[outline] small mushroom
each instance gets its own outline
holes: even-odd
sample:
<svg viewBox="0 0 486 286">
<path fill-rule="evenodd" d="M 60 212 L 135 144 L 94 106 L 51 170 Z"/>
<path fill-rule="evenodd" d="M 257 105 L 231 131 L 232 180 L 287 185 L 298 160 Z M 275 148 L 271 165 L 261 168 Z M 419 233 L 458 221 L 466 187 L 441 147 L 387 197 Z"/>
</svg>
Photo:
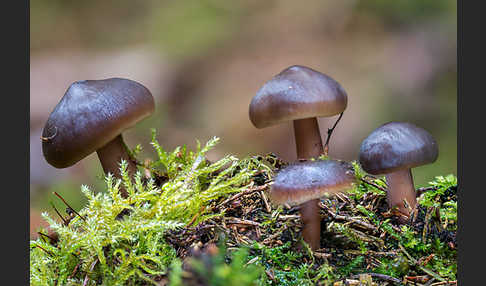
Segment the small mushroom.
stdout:
<svg viewBox="0 0 486 286">
<path fill-rule="evenodd" d="M 411 212 L 415 210 L 417 202 L 411 169 L 412 168 L 434 162 L 438 156 L 438 146 L 432 135 L 425 130 L 410 123 L 402 122 L 389 122 L 377 128 L 362 142 L 359 157 L 359 161 L 363 169 L 367 172 L 374 175 L 385 174 L 386 181 L 388 186 L 387 195 L 388 204 L 391 209 L 397 208 L 401 215 L 399 219 L 402 223 L 410 217 Z M 408 205 L 405 205 L 404 199 Z"/>
<path fill-rule="evenodd" d="M 319 201 L 319 199 L 327 194 L 342 192 L 351 189 L 356 182 L 353 166 L 347 162 L 334 160 L 318 160 L 314 161 L 297 162 L 282 169 L 277 174 L 271 187 L 269 195 L 272 202 L 279 204 L 300 205 L 300 212 L 303 225 L 303 240 L 308 243 L 311 249 L 315 250 L 320 248 L 320 242 L 321 222 L 318 204 L 306 204 L 311 201 Z"/>
<path fill-rule="evenodd" d="M 129 128 L 153 113 L 155 106 L 153 97 L 148 89 L 135 81 L 119 78 L 109 78 L 111 79 L 77 81 L 72 84 L 49 116 L 42 133 L 42 147 L 44 156 L 47 162 L 57 168 L 65 168 L 73 165 L 96 150 L 105 173 L 111 173 L 120 178 L 119 164 L 122 159 L 127 161 L 129 174 L 133 175 L 136 171 L 136 165 L 130 158 L 121 134 L 124 130 Z M 122 196 L 127 197 L 126 190 L 121 190 Z"/>
<path fill-rule="evenodd" d="M 343 113 L 347 105 L 347 94 L 338 82 L 326 75 L 307 67 L 295 65 L 284 70 L 262 86 L 250 103 L 249 116 L 255 127 L 262 128 L 289 121 L 293 121 L 298 159 L 306 159 L 320 156 L 324 151 L 318 124 L 317 117 L 328 117 Z"/>
</svg>

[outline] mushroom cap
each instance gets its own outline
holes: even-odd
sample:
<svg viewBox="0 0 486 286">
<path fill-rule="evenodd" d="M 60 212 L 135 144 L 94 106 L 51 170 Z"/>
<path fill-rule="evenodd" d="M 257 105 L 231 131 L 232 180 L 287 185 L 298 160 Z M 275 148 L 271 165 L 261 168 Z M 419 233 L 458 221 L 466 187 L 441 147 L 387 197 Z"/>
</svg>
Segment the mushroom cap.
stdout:
<svg viewBox="0 0 486 286">
<path fill-rule="evenodd" d="M 310 200 L 317 199 L 331 193 L 335 193 L 345 191 L 351 189 L 356 181 L 353 166 L 349 163 L 343 161 L 331 160 L 318 160 L 314 161 L 308 161 L 295 163 L 280 170 L 276 176 L 270 190 L 270 198 L 274 203 L 281 204 L 298 205 L 306 202 Z"/>
<path fill-rule="evenodd" d="M 278 74 L 262 86 L 250 103 L 249 112 L 250 119 L 256 128 L 262 128 L 288 121 L 316 117 L 327 117 L 342 113 L 345 109 L 347 105 L 347 94 L 339 83 L 330 77 L 312 69 L 304 66 L 295 65 L 287 68 Z"/>
<path fill-rule="evenodd" d="M 47 120 L 42 135 L 43 139 L 42 146 L 44 156 L 48 163 L 57 168 L 64 168 L 69 167 L 106 144 L 122 133 L 126 129 L 131 127 L 138 122 L 153 113 L 155 106 L 153 97 L 148 89 L 135 81 L 119 78 L 112 78 L 101 80 L 87 80 L 74 82 L 68 89 Z"/>
<path fill-rule="evenodd" d="M 362 143 L 360 148 L 359 161 L 363 169 L 367 172 L 373 175 L 390 173 L 402 169 L 408 169 L 434 162 L 438 156 L 438 146 L 431 134 L 422 128 L 407 122 L 389 122 L 375 129 Z"/>
</svg>

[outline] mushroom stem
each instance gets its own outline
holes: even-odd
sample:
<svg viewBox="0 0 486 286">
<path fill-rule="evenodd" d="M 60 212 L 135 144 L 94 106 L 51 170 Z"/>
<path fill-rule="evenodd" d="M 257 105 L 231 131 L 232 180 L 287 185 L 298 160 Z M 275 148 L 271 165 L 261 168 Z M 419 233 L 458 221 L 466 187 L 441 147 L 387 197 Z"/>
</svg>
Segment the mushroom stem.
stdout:
<svg viewBox="0 0 486 286">
<path fill-rule="evenodd" d="M 399 212 L 408 217 L 411 215 L 411 211 L 415 209 L 417 202 L 416 197 L 416 193 L 414 188 L 413 179 L 411 172 L 411 169 L 403 169 L 385 175 L 387 184 L 388 185 L 387 198 L 389 207 L 392 208 L 396 207 Z M 404 200 L 406 200 L 410 207 L 405 207 Z"/>
<path fill-rule="evenodd" d="M 105 174 L 108 174 L 110 171 L 116 178 L 121 178 L 120 167 L 119 165 L 122 159 L 127 162 L 127 171 L 129 176 L 133 176 L 137 169 L 135 164 L 130 158 L 121 134 L 120 134 L 111 141 L 104 146 L 98 149 L 97 153 Z M 125 189 L 121 186 L 120 190 L 122 197 L 126 198 L 128 194 Z"/>
<path fill-rule="evenodd" d="M 302 231 L 302 235 L 305 242 L 309 244 L 312 251 L 316 250 L 320 248 L 320 239 L 321 221 L 319 213 L 319 199 L 315 199 L 306 202 L 300 205 L 300 213 L 303 226 Z"/>
<path fill-rule="evenodd" d="M 321 136 L 319 129 L 317 118 L 313 118 L 309 118 L 296 120 L 293 121 L 296 144 L 297 152 L 298 159 L 305 159 L 314 158 L 319 156 L 324 153 Z"/>
<path fill-rule="evenodd" d="M 298 159 L 307 159 L 317 157 L 324 153 L 321 136 L 319 129 L 317 118 L 313 118 L 308 118 L 293 121 L 296 143 L 297 155 Z M 302 233 L 304 241 L 308 243 L 311 249 L 315 250 L 320 248 L 320 235 L 321 227 L 319 209 L 318 202 L 319 204 L 319 199 L 314 199 L 300 205 L 300 212 L 303 225 Z"/>
</svg>

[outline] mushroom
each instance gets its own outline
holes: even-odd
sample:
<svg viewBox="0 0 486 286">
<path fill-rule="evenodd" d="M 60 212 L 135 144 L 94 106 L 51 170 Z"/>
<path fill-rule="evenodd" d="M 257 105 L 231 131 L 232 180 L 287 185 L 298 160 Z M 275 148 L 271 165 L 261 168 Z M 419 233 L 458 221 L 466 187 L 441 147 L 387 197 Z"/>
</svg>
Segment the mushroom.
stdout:
<svg viewBox="0 0 486 286">
<path fill-rule="evenodd" d="M 388 186 L 387 195 L 388 204 L 390 208 L 399 211 L 399 220 L 403 222 L 410 217 L 412 211 L 415 210 L 417 202 L 411 169 L 412 168 L 434 162 L 438 156 L 438 146 L 432 135 L 425 130 L 410 123 L 404 122 L 389 122 L 377 128 L 362 142 L 359 157 L 359 161 L 363 169 L 367 172 L 374 175 L 385 174 L 386 181 Z"/>
<path fill-rule="evenodd" d="M 308 202 L 313 201 L 319 202 L 319 199 L 327 194 L 341 192 L 351 189 L 356 182 L 353 166 L 349 163 L 343 161 L 331 160 L 317 160 L 313 161 L 298 162 L 290 165 L 280 170 L 276 176 L 274 182 L 271 187 L 269 195 L 272 202 L 279 204 L 300 205 L 300 213 L 303 226 L 302 232 L 304 241 L 308 243 L 311 249 L 315 250 L 320 248 L 320 236 L 321 222 L 318 204 L 308 204 Z"/>
<path fill-rule="evenodd" d="M 137 171 L 136 164 L 131 160 L 121 134 L 124 130 L 131 127 L 154 112 L 155 107 L 154 100 L 149 90 L 141 84 L 131 80 L 119 78 L 112 78 L 101 80 L 87 80 L 74 82 L 68 89 L 49 117 L 41 134 L 43 154 L 47 162 L 57 168 L 65 168 L 73 165 L 96 150 L 105 174 L 111 173 L 120 178 L 119 164 L 122 159 L 128 163 L 127 171 L 131 176 Z M 127 197 L 126 190 L 121 190 L 122 196 Z"/>
<path fill-rule="evenodd" d="M 324 153 L 317 117 L 328 117 L 343 113 L 347 105 L 347 94 L 338 82 L 326 75 L 307 67 L 295 65 L 285 69 L 263 85 L 252 100 L 249 109 L 249 117 L 255 127 L 262 128 L 288 121 L 293 121 L 297 152 L 298 159 L 306 159 L 319 156 Z"/>
<path fill-rule="evenodd" d="M 317 117 L 328 117 L 343 113 L 347 105 L 347 95 L 341 85 L 329 76 L 304 66 L 295 65 L 287 68 L 275 76 L 261 87 L 251 101 L 249 109 L 249 117 L 254 126 L 258 128 L 263 128 L 289 121 L 293 121 L 295 139 L 298 159 L 305 159 L 314 158 L 327 153 L 327 142 L 324 150 L 318 124 Z M 302 209 L 318 210 L 318 198 L 305 202 Z M 328 130 L 328 139 L 332 131 L 341 117 L 340 116 L 333 128 Z"/>
</svg>

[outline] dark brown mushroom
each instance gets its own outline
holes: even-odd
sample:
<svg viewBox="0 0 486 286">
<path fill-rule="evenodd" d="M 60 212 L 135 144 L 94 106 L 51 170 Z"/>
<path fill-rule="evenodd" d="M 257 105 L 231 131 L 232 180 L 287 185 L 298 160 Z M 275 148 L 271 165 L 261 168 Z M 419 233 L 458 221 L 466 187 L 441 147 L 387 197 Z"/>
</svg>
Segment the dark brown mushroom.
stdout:
<svg viewBox="0 0 486 286">
<path fill-rule="evenodd" d="M 347 94 L 338 82 L 326 75 L 307 67 L 295 65 L 284 70 L 262 86 L 250 103 L 249 116 L 255 127 L 262 128 L 293 120 L 298 159 L 306 159 L 320 156 L 324 151 L 318 124 L 317 117 L 328 117 L 343 113 L 347 105 Z"/>
<path fill-rule="evenodd" d="M 47 162 L 57 168 L 65 168 L 73 165 L 88 155 L 96 151 L 105 173 L 112 173 L 115 177 L 120 177 L 119 164 L 122 159 L 128 163 L 128 173 L 133 176 L 137 169 L 135 164 L 130 158 L 121 134 L 124 130 L 129 128 L 153 113 L 155 107 L 154 100 L 149 90 L 141 84 L 131 80 L 119 78 L 109 78 L 111 79 L 77 81 L 70 86 L 47 120 L 41 137 L 43 153 Z M 126 191 L 122 190 L 122 196 L 127 197 Z"/>
<path fill-rule="evenodd" d="M 387 196 L 388 203 L 390 208 L 395 208 L 401 213 L 400 221 L 403 222 L 410 217 L 411 212 L 416 208 L 417 203 L 411 168 L 431 163 L 437 159 L 438 155 L 438 146 L 435 140 L 430 133 L 425 130 L 410 123 L 402 122 L 389 122 L 377 128 L 362 142 L 360 150 L 359 159 L 362 169 L 373 175 L 384 174 L 388 185 Z M 404 200 L 409 205 L 405 205 Z"/>
<path fill-rule="evenodd" d="M 300 205 L 300 212 L 303 225 L 302 233 L 304 241 L 308 243 L 311 249 L 315 250 L 320 248 L 320 242 L 321 222 L 318 204 L 306 204 L 310 201 L 315 201 L 327 194 L 331 194 L 345 191 L 351 189 L 356 182 L 353 166 L 347 162 L 334 160 L 317 160 L 294 163 L 280 170 L 276 176 L 271 188 L 269 195 L 272 202 L 279 204 Z"/>
</svg>

